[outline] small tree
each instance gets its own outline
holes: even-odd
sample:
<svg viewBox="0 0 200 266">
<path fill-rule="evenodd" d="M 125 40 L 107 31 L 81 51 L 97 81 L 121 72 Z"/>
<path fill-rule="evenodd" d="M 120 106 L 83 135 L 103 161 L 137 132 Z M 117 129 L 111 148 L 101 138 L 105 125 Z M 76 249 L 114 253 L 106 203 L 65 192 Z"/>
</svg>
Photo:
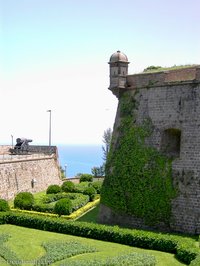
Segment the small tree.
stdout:
<svg viewBox="0 0 200 266">
<path fill-rule="evenodd" d="M 96 177 L 101 177 L 105 175 L 105 164 L 102 165 L 98 167 L 93 167 L 91 170 L 91 171 L 95 178 Z"/>
<path fill-rule="evenodd" d="M 103 154 L 103 160 L 106 161 L 108 153 L 110 149 L 112 137 L 112 132 L 111 128 L 108 128 L 108 129 L 104 131 L 103 137 L 103 141 L 104 145 L 102 146 Z"/>
<path fill-rule="evenodd" d="M 64 179 L 66 178 L 65 173 L 65 171 L 62 167 L 61 165 L 60 168 L 61 178 Z"/>
</svg>

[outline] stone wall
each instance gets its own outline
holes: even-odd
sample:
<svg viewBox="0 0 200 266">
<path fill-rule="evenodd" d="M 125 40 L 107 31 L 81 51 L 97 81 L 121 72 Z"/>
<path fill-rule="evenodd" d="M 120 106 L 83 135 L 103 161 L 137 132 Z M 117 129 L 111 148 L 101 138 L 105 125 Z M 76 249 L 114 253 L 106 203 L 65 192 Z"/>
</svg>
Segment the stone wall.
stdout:
<svg viewBox="0 0 200 266">
<path fill-rule="evenodd" d="M 49 155 L 35 154 L 36 155 L 22 156 L 13 156 L 12 159 L 4 157 L 4 160 L 0 160 L 0 198 L 3 198 L 7 200 L 13 199 L 16 194 L 20 192 L 28 191 L 33 193 L 45 190 L 50 184 L 62 184 L 60 177 L 59 165 L 56 154 Z"/>
<path fill-rule="evenodd" d="M 200 115 L 200 67 L 182 70 L 147 74 L 142 74 L 127 76 L 127 88 L 137 101 L 139 103 L 136 118 L 137 116 L 136 124 L 142 124 L 145 118 L 150 118 L 153 125 L 153 135 L 147 140 L 147 144 L 163 152 L 163 146 L 166 141 L 170 141 L 174 144 L 169 148 L 174 149 L 176 155 L 172 163 L 173 173 L 173 181 L 178 190 L 178 196 L 172 202 L 172 221 L 170 225 L 170 229 L 176 231 L 196 234 L 200 234 Z M 138 228 L 147 228 L 142 220 L 132 216 L 123 215 L 114 213 L 112 209 L 102 204 L 100 214 L 100 221 L 113 224 L 114 223 L 125 225 L 129 225 Z M 120 115 L 118 110 L 116 117 L 114 129 L 113 133 L 117 142 L 118 135 L 117 128 L 120 123 Z M 162 224 L 157 227 L 162 229 Z M 169 132 L 166 139 L 166 132 Z M 174 136 L 174 132 L 179 132 Z M 119 93 L 123 94 L 122 89 Z"/>
<path fill-rule="evenodd" d="M 182 82 L 190 82 L 194 83 L 199 80 L 200 80 L 200 66 L 193 66 L 195 67 L 190 67 L 186 68 L 167 71 L 156 72 L 152 73 L 145 73 L 130 75 L 127 76 L 127 88 L 130 89 L 145 87 L 160 86 L 165 86 L 169 84 L 167 83 L 177 82 L 175 83 Z"/>
<path fill-rule="evenodd" d="M 10 154 L 9 149 L 13 147 L 10 145 L 1 145 L 0 148 L 0 155 L 9 154 L 9 152 Z"/>
</svg>

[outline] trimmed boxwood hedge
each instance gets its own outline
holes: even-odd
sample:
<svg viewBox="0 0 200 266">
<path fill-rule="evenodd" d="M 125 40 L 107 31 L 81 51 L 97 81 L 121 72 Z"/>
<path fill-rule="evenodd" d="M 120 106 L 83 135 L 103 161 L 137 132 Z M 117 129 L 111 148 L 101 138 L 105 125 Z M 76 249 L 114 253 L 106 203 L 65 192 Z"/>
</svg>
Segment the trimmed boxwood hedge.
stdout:
<svg viewBox="0 0 200 266">
<path fill-rule="evenodd" d="M 0 224 L 4 224 L 6 223 L 31 228 L 73 235 L 106 241 L 118 243 L 141 248 L 152 249 L 176 254 L 177 258 L 184 263 L 189 264 L 193 260 L 199 255 L 199 248 L 195 247 L 195 242 L 191 239 L 177 235 L 166 234 L 146 231 L 120 228 L 117 226 L 110 226 L 91 223 L 81 222 L 76 221 L 76 222 L 67 221 L 62 218 L 54 218 L 35 216 L 36 215 L 21 214 L 9 212 L 5 213 L 3 211 L 0 215 Z"/>
<path fill-rule="evenodd" d="M 84 195 L 79 193 L 60 193 L 56 194 L 52 194 L 46 195 L 41 203 L 37 203 L 32 206 L 32 210 L 40 212 L 43 212 L 54 213 L 54 208 L 55 202 L 65 198 L 71 200 L 72 206 L 72 211 L 74 211 L 80 208 L 85 205 L 89 202 L 90 198 L 88 195 Z"/>
</svg>

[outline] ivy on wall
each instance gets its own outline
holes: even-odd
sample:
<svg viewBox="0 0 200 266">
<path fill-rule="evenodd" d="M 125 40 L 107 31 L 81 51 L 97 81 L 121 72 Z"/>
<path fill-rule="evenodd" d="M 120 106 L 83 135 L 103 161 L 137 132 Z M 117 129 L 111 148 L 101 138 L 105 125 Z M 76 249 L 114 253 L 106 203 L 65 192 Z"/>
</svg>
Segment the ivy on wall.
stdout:
<svg viewBox="0 0 200 266">
<path fill-rule="evenodd" d="M 146 120 L 141 126 L 135 123 L 137 105 L 138 105 L 134 97 L 127 93 L 122 96 L 120 100 L 120 125 L 118 129 L 119 136 L 116 145 L 111 147 L 106 164 L 106 174 L 101 193 L 101 203 L 112 208 L 115 212 L 130 214 L 144 219 L 145 223 L 151 225 L 161 222 L 168 224 L 170 220 L 171 212 L 171 200 L 177 195 L 172 183 L 171 161 L 154 148 L 146 145 L 145 140 L 151 133 L 151 125 L 150 120 Z"/>
</svg>

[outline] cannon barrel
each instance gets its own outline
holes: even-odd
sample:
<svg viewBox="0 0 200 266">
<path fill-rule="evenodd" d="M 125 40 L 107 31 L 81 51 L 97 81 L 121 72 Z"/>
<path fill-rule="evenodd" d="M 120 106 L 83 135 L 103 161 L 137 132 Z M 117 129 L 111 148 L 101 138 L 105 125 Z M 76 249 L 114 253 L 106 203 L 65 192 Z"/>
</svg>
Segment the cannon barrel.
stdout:
<svg viewBox="0 0 200 266">
<path fill-rule="evenodd" d="M 21 144 L 25 142 L 28 143 L 33 141 L 31 139 L 23 138 L 17 138 L 16 140 L 17 144 L 20 144 L 21 142 Z"/>
</svg>

